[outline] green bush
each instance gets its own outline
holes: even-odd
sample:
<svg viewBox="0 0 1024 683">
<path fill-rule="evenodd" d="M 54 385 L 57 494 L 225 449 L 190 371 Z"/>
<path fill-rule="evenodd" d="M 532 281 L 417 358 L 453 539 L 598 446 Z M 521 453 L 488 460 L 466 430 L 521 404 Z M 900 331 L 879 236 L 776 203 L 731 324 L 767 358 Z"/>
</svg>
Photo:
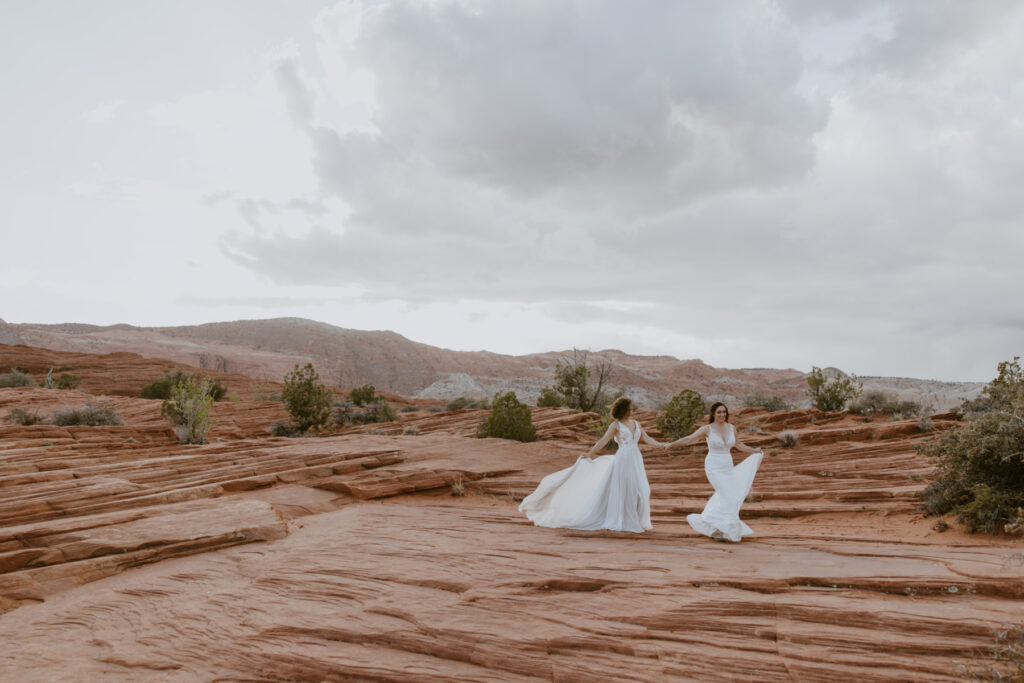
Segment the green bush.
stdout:
<svg viewBox="0 0 1024 683">
<path fill-rule="evenodd" d="M 532 414 L 529 406 L 518 401 L 515 393 L 510 391 L 504 394 L 496 393 L 493 400 L 491 411 L 483 423 L 481 433 L 486 436 L 528 442 L 536 439 L 536 430 L 532 422 Z"/>
<path fill-rule="evenodd" d="M 781 397 L 776 395 L 769 396 L 761 391 L 755 391 L 745 396 L 742 400 L 742 405 L 747 408 L 758 407 L 762 407 L 768 412 L 774 412 L 791 409 L 791 405 Z"/>
<path fill-rule="evenodd" d="M 310 362 L 301 368 L 296 364 L 293 370 L 285 376 L 282 398 L 294 425 L 299 432 L 304 433 L 310 429 L 323 427 L 328 421 L 331 411 L 332 390 L 319 383 L 319 377 Z"/>
<path fill-rule="evenodd" d="M 38 386 L 30 374 L 22 371 L 16 368 L 11 368 L 10 372 L 6 373 L 0 374 L 0 388 L 17 387 L 25 386 L 32 387 Z"/>
<path fill-rule="evenodd" d="M 861 394 L 861 385 L 855 376 L 847 377 L 836 376 L 831 380 L 827 379 L 821 368 L 814 366 L 806 379 L 808 386 L 807 393 L 815 407 L 824 412 L 843 410 L 848 402 Z"/>
<path fill-rule="evenodd" d="M 487 399 L 476 399 L 465 397 L 458 397 L 448 402 L 446 406 L 446 410 L 451 411 L 470 409 L 488 409 L 491 407 Z"/>
<path fill-rule="evenodd" d="M 922 493 L 928 513 L 938 515 L 953 512 L 967 531 L 1023 533 L 1022 525 L 1017 523 L 1024 515 L 1024 375 L 1018 358 L 998 364 L 999 376 L 986 387 L 979 398 L 967 403 L 967 424 L 961 428 L 948 431 L 933 441 L 918 447 L 919 451 L 936 459 L 935 479 Z"/>
<path fill-rule="evenodd" d="M 698 422 L 705 415 L 705 407 L 703 398 L 697 391 L 685 389 L 671 399 L 662 408 L 662 412 L 658 416 L 656 421 L 658 428 L 665 437 L 674 440 L 688 435 L 693 432 Z"/>
<path fill-rule="evenodd" d="M 360 387 L 355 388 L 351 390 L 349 395 L 351 402 L 358 406 L 373 402 L 377 400 L 374 385 L 367 384 Z"/>
<path fill-rule="evenodd" d="M 169 400 L 173 387 L 189 378 L 193 378 L 198 382 L 202 381 L 197 377 L 180 369 L 173 371 L 165 370 L 164 375 L 161 379 L 144 386 L 140 391 L 140 398 Z M 228 388 L 218 380 L 209 379 L 210 395 L 214 401 L 220 401 L 226 396 Z"/>
<path fill-rule="evenodd" d="M 406 413 L 417 412 L 421 409 L 417 406 L 413 405 L 405 405 L 400 410 L 401 413 Z"/>
<path fill-rule="evenodd" d="M 51 420 L 53 424 L 60 426 L 115 426 L 124 424 L 122 418 L 109 404 L 102 402 L 95 404 L 90 402 L 76 408 L 66 408 L 55 413 Z"/>
<path fill-rule="evenodd" d="M 562 407 L 565 405 L 563 396 L 552 387 L 546 387 L 541 390 L 540 395 L 537 401 L 537 407 Z"/>
<path fill-rule="evenodd" d="M 199 379 L 192 375 L 187 375 L 171 387 L 169 397 L 162 403 L 161 415 L 170 422 L 181 444 L 199 444 L 205 442 L 207 431 L 212 423 L 213 389 L 214 383 L 209 377 Z"/>
</svg>

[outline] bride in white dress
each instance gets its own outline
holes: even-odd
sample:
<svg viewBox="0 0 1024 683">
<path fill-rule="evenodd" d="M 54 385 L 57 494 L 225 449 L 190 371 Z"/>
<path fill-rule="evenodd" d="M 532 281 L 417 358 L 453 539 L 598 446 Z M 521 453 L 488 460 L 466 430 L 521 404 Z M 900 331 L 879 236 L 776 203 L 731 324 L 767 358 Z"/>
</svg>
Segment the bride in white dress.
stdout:
<svg viewBox="0 0 1024 683">
<path fill-rule="evenodd" d="M 614 419 L 606 432 L 587 454 L 579 457 L 574 465 L 544 477 L 535 491 L 524 499 L 519 507 L 537 526 L 591 530 L 606 529 L 640 533 L 650 528 L 650 490 L 638 444 L 641 439 L 650 445 L 666 446 L 647 435 L 636 420 L 631 419 L 632 401 L 623 397 L 614 401 L 610 412 Z M 618 442 L 616 454 L 591 458 L 613 438 Z"/>
<path fill-rule="evenodd" d="M 695 443 L 702 438 L 706 438 L 709 450 L 705 460 L 705 472 L 716 493 L 707 501 L 702 514 L 689 514 L 687 520 L 693 529 L 709 537 L 737 542 L 744 536 L 754 534 L 749 526 L 739 519 L 739 510 L 749 491 L 758 468 L 763 458 L 763 451 L 747 446 L 736 439 L 734 426 L 728 422 L 729 412 L 724 403 L 716 402 L 711 406 L 709 423 L 703 426 L 690 435 L 670 443 L 669 447 Z M 734 447 L 751 455 L 734 467 L 730 450 Z"/>
</svg>

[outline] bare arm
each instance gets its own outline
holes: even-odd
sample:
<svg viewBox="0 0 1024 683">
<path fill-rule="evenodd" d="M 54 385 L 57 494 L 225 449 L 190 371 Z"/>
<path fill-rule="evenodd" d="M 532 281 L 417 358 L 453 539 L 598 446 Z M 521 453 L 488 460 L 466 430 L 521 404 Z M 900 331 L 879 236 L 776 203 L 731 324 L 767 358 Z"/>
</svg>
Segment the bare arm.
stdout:
<svg viewBox="0 0 1024 683">
<path fill-rule="evenodd" d="M 639 423 L 637 421 L 637 428 L 641 430 L 641 437 L 644 442 L 650 445 L 658 446 L 667 448 L 669 444 L 660 442 L 656 440 L 649 436 Z"/>
<path fill-rule="evenodd" d="M 598 442 L 586 453 L 584 457 L 591 457 L 605 447 L 605 446 L 611 439 L 616 432 L 618 423 L 613 421 Z"/>
<path fill-rule="evenodd" d="M 704 425 L 688 436 L 676 440 L 668 444 L 669 448 L 676 446 L 687 445 L 698 442 L 700 440 L 707 437 L 707 430 L 709 429 L 709 425 Z"/>
<path fill-rule="evenodd" d="M 761 448 L 753 448 L 743 443 L 737 438 L 734 445 L 740 452 L 749 453 L 759 452 L 763 452 Z"/>
</svg>

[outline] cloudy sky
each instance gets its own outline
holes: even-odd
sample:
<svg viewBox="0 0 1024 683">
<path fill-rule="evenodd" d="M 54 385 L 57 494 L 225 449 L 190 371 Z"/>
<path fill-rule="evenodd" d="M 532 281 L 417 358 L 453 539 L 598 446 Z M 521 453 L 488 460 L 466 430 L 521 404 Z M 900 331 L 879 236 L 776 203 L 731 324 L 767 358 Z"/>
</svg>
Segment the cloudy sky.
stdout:
<svg viewBox="0 0 1024 683">
<path fill-rule="evenodd" d="M 448 348 L 519 354 L 577 347 L 698 358 L 722 368 L 835 366 L 857 374 L 988 381 L 999 363 L 1024 349 L 1024 1 L 826 1 L 416 0 L 327 2 L 306 0 L 0 2 L 0 226 L 0 316 L 9 322 L 171 325 L 284 316 L 306 317 L 349 328 L 394 330 L 414 340 Z"/>
</svg>

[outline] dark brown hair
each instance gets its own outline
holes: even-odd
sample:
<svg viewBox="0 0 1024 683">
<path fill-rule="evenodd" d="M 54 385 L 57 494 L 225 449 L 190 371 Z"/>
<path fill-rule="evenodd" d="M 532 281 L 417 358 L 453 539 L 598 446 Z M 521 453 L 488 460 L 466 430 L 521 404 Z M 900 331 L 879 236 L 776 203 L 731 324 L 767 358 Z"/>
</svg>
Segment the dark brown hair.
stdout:
<svg viewBox="0 0 1024 683">
<path fill-rule="evenodd" d="M 726 423 L 729 419 L 729 410 L 727 405 L 723 402 L 716 402 L 710 407 L 709 414 L 709 419 L 708 424 L 712 424 L 715 419 L 715 413 L 718 407 L 726 407 Z"/>
<path fill-rule="evenodd" d="M 620 420 L 627 416 L 632 411 L 633 405 L 631 400 L 626 397 L 620 397 L 614 401 L 610 409 L 611 416 L 616 420 Z"/>
</svg>

